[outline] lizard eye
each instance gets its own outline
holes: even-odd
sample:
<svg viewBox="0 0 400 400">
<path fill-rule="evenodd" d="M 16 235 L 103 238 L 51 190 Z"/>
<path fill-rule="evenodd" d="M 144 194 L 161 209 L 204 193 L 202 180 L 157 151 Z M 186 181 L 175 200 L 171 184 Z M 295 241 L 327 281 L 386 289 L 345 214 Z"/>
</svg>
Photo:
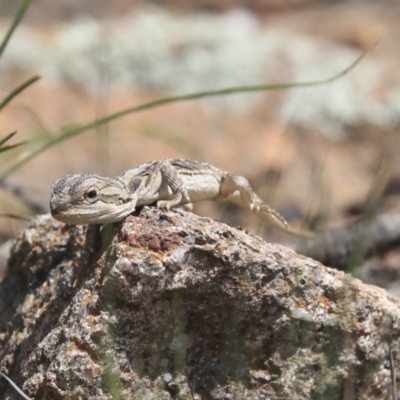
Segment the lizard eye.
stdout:
<svg viewBox="0 0 400 400">
<path fill-rule="evenodd" d="M 93 200 L 97 199 L 98 195 L 98 190 L 95 188 L 93 188 L 89 190 L 85 193 L 85 198 L 89 200 Z"/>
</svg>

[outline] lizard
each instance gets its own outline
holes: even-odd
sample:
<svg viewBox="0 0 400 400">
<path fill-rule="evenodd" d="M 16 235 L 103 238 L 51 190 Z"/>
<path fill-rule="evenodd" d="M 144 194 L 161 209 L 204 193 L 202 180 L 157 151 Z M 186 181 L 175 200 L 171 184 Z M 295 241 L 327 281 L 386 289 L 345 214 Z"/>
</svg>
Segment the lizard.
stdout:
<svg viewBox="0 0 400 400">
<path fill-rule="evenodd" d="M 62 222 L 73 224 L 105 224 L 120 221 L 135 211 L 136 207 L 156 204 L 160 208 L 170 209 L 176 207 L 192 208 L 193 203 L 206 200 L 220 201 L 225 200 L 231 201 L 254 214 L 272 227 L 289 234 L 307 237 L 315 237 L 314 233 L 292 228 L 284 218 L 257 195 L 246 178 L 225 171 L 205 162 L 181 159 L 165 159 L 152 161 L 138 165 L 113 178 L 100 176 L 95 174 L 79 174 L 67 175 L 54 183 L 51 194 L 50 207 L 53 218 Z"/>
</svg>

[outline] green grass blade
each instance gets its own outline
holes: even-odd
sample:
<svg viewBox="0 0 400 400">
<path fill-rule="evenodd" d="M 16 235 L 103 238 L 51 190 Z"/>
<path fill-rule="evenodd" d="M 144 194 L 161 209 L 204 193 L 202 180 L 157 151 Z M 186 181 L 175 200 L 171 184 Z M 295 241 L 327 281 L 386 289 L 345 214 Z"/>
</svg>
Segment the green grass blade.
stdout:
<svg viewBox="0 0 400 400">
<path fill-rule="evenodd" d="M 0 218 L 5 218 L 17 220 L 25 221 L 29 221 L 33 218 L 28 216 L 12 213 L 0 213 Z"/>
<path fill-rule="evenodd" d="M 24 90 L 35 82 L 40 79 L 40 77 L 36 75 L 35 75 L 20 85 L 7 95 L 0 103 L 0 110 L 6 106 L 11 100 Z"/>
<path fill-rule="evenodd" d="M 1 57 L 13 33 L 21 21 L 25 14 L 29 6 L 30 6 L 31 0 L 24 0 L 15 17 L 11 26 L 3 40 L 0 46 L 0 57 Z"/>
<path fill-rule="evenodd" d="M 48 141 L 27 155 L 0 175 L 0 182 L 13 172 L 32 159 L 46 150 L 68 139 L 100 125 L 114 121 L 124 116 L 146 110 L 173 103 L 211 97 L 250 92 L 254 92 L 274 90 L 284 90 L 328 84 L 342 77 L 352 70 L 363 58 L 372 47 L 362 53 L 353 63 L 337 74 L 326 79 L 316 81 L 292 83 L 283 83 L 234 87 L 211 91 L 198 92 L 194 93 L 163 98 L 120 111 L 94 121 L 78 126 L 65 128 L 61 134 L 55 138 Z"/>
<path fill-rule="evenodd" d="M 28 142 L 24 141 L 13 145 L 11 145 L 0 147 L 0 153 L 11 150 L 12 149 L 16 148 L 27 143 Z"/>
<path fill-rule="evenodd" d="M 13 132 L 9 134 L 4 138 L 0 140 L 0 147 L 10 139 L 18 132 L 16 131 Z"/>
<path fill-rule="evenodd" d="M 14 131 L 6 136 L 6 137 L 0 140 L 0 153 L 3 152 L 7 151 L 20 146 L 27 143 L 26 141 L 20 142 L 16 144 L 4 146 L 2 146 L 18 132 Z"/>
</svg>

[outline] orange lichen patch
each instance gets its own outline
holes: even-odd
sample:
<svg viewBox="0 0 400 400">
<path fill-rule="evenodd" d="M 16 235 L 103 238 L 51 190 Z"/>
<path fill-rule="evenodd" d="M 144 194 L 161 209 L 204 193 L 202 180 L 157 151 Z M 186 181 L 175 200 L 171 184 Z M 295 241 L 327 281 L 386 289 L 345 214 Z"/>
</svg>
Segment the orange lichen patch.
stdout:
<svg viewBox="0 0 400 400">
<path fill-rule="evenodd" d="M 148 248 L 153 251 L 157 251 L 160 250 L 161 246 L 160 245 L 160 241 L 158 237 L 154 236 L 148 241 Z"/>
<path fill-rule="evenodd" d="M 93 362 L 91 362 L 83 372 L 83 375 L 85 379 L 92 379 L 101 375 L 103 371 L 103 369 L 98 365 Z"/>
<path fill-rule="evenodd" d="M 168 234 L 165 236 L 158 236 L 154 234 L 148 233 L 143 234 L 135 235 L 130 236 L 129 242 L 131 245 L 150 250 L 156 252 L 167 252 L 172 250 L 177 247 L 182 238 L 177 234 Z"/>
<path fill-rule="evenodd" d="M 332 305 L 332 301 L 330 299 L 325 296 L 321 296 L 318 298 L 318 302 L 321 307 L 323 307 L 328 310 L 330 309 Z"/>
</svg>

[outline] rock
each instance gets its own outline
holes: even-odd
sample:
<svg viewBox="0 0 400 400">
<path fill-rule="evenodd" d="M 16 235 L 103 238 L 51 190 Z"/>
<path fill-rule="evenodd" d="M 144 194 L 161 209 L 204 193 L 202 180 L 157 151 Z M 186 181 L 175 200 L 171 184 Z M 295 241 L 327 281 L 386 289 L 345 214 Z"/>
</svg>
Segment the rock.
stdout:
<svg viewBox="0 0 400 400">
<path fill-rule="evenodd" d="M 0 280 L 2 279 L 6 269 L 7 263 L 7 261 L 10 255 L 11 247 L 13 242 L 14 241 L 10 239 L 0 244 Z"/>
<path fill-rule="evenodd" d="M 303 399 L 391 399 L 392 385 L 389 355 L 391 348 L 396 370 L 399 363 L 400 301 L 383 290 L 363 283 L 342 272 L 328 268 L 283 246 L 266 243 L 257 237 L 215 221 L 181 211 L 164 212 L 154 208 L 144 208 L 138 217 L 131 216 L 120 224 L 105 226 L 98 232 L 97 227 L 67 226 L 44 215 L 31 222 L 14 244 L 6 276 L 0 287 L 0 351 L 1 369 L 30 397 L 36 399 Z M 17 395 L 6 383 L 0 382 L 0 398 L 16 399 Z"/>
</svg>

